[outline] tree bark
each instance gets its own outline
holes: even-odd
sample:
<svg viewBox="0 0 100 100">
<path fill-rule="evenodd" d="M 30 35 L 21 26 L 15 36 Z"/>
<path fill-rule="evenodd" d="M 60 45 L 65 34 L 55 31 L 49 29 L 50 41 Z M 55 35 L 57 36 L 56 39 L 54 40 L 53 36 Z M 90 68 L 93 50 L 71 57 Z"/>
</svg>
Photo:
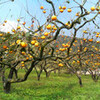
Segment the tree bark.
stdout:
<svg viewBox="0 0 100 100">
<path fill-rule="evenodd" d="M 43 69 L 46 74 L 46 78 L 50 76 L 47 74 L 49 74 L 45 68 L 43 68 Z"/>
<path fill-rule="evenodd" d="M 8 81 L 10 79 L 14 78 L 13 77 L 13 74 L 14 70 L 15 69 L 11 68 L 10 72 L 9 72 L 8 80 L 3 80 L 5 81 L 3 81 L 4 92 L 6 93 L 10 93 L 11 87 L 11 83 Z"/>
<path fill-rule="evenodd" d="M 41 69 L 39 74 L 38 75 L 38 82 L 40 80 L 41 72 L 42 74 L 42 69 Z"/>
<path fill-rule="evenodd" d="M 40 81 L 40 73 L 38 76 L 38 81 Z"/>
<path fill-rule="evenodd" d="M 79 85 L 82 87 L 83 86 L 81 77 L 79 75 L 78 77 L 79 81 Z"/>
<path fill-rule="evenodd" d="M 10 93 L 11 87 L 11 83 L 7 81 L 8 82 L 4 82 L 4 87 L 3 85 L 4 89 L 5 94 L 6 93 Z"/>
</svg>

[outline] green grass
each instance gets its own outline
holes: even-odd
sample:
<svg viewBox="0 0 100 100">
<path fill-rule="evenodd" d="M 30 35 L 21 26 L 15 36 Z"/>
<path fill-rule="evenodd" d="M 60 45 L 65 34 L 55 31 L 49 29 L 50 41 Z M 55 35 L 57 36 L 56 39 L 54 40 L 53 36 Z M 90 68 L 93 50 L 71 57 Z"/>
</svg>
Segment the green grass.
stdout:
<svg viewBox="0 0 100 100">
<path fill-rule="evenodd" d="M 52 75 L 48 78 L 45 77 L 45 74 L 43 74 L 40 81 L 37 81 L 37 79 L 36 74 L 34 74 L 32 73 L 27 81 L 22 83 L 12 84 L 11 93 L 9 94 L 5 94 L 3 91 L 2 84 L 0 80 L 0 100 L 30 100 L 100 100 L 100 81 L 96 82 L 96 83 L 92 81 L 91 77 L 89 76 L 82 76 L 83 82 L 83 87 L 80 87 L 78 83 L 78 80 L 76 76 L 66 75 L 65 74 L 61 75 L 57 76 L 59 75 L 50 74 Z M 20 74 L 23 75 L 23 73 Z"/>
</svg>

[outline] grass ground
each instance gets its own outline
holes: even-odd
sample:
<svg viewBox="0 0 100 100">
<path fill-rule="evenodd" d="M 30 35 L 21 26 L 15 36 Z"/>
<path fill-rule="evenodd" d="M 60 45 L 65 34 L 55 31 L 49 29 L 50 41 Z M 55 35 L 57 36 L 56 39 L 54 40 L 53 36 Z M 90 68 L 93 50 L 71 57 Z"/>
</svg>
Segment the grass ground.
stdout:
<svg viewBox="0 0 100 100">
<path fill-rule="evenodd" d="M 67 75 L 63 74 L 63 75 L 51 74 L 52 75 L 48 78 L 45 77 L 45 73 L 44 75 L 43 73 L 40 81 L 37 81 L 36 74 L 31 74 L 26 82 L 16 84 L 12 84 L 12 89 L 10 94 L 5 94 L 3 91 L 2 84 L 0 80 L 0 100 L 100 100 L 100 81 L 96 82 L 98 83 L 93 82 L 90 76 L 82 76 L 83 82 L 83 87 L 80 87 L 78 83 L 78 80 L 76 76 Z M 21 73 L 22 75 L 24 74 L 22 73 Z"/>
</svg>

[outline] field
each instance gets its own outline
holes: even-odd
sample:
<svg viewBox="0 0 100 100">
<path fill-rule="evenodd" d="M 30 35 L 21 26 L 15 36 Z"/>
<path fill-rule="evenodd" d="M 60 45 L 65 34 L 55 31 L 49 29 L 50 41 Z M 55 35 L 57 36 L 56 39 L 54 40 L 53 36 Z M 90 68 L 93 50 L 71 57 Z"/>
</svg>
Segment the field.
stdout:
<svg viewBox="0 0 100 100">
<path fill-rule="evenodd" d="M 55 74 L 52 73 L 50 77 L 48 78 L 46 78 L 44 73 L 43 73 L 40 81 L 37 81 L 37 78 L 35 73 L 33 74 L 34 73 L 30 74 L 29 79 L 25 82 L 16 84 L 12 84 L 12 89 L 10 94 L 5 94 L 3 91 L 2 84 L 0 80 L 0 100 L 30 100 L 100 100 L 100 81 L 96 82 L 96 83 L 92 81 L 91 77 L 89 76 L 82 76 L 83 82 L 83 87 L 80 87 L 78 83 L 78 80 L 76 76 L 74 76 L 63 74 L 59 75 Z M 22 75 L 23 75 L 23 72 L 19 74 Z"/>
</svg>

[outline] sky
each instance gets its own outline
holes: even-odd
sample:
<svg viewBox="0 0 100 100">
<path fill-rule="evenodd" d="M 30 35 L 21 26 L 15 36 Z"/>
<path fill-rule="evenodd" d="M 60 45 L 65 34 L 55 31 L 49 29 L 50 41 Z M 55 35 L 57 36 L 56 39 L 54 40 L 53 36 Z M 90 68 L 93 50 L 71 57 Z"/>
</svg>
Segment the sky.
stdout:
<svg viewBox="0 0 100 100">
<path fill-rule="evenodd" d="M 25 21 L 29 27 L 31 24 L 31 18 L 32 18 L 31 16 L 27 14 L 26 10 L 28 10 L 32 16 L 36 17 L 39 20 L 40 24 L 46 23 L 45 22 L 47 17 L 50 12 L 51 6 L 44 1 L 46 0 L 16 0 L 13 2 L 11 2 L 11 0 L 0 0 L 0 25 L 1 23 L 0 28 L 1 31 L 5 31 L 6 32 L 11 30 L 12 28 L 16 28 L 19 24 L 17 23 L 17 19 L 21 19 L 21 23 Z M 72 13 L 67 13 L 66 15 L 66 12 L 63 13 L 59 15 L 58 19 L 64 22 L 70 21 L 69 20 L 74 18 L 75 13 L 76 13 L 80 10 L 78 9 L 77 8 L 76 2 L 75 4 L 73 1 L 74 0 L 68 0 L 72 3 L 68 4 L 64 2 L 66 2 L 66 0 L 52 0 L 54 3 L 56 10 L 56 11 L 58 15 L 58 10 L 59 6 L 66 6 L 68 8 L 74 7 L 72 9 Z M 96 0 L 87 0 L 87 3 L 83 6 L 90 11 L 90 8 L 95 5 L 95 1 L 98 1 Z M 40 6 L 44 6 L 45 9 L 47 13 L 45 14 L 43 14 L 40 8 Z M 9 22 L 4 26 L 2 26 L 2 23 L 5 21 L 3 20 L 7 20 Z M 92 30 L 94 26 L 93 25 L 91 26 L 90 24 L 90 29 Z M 80 3 L 81 3 L 81 0 L 75 0 Z M 90 16 L 88 17 L 90 18 L 94 16 L 92 15 Z M 97 20 L 98 24 L 99 22 L 99 17 Z M 86 27 L 83 28 L 85 28 L 89 26 L 88 24 Z M 6 2 L 6 3 L 4 3 L 2 2 Z M 69 34 L 71 33 L 69 32 L 68 32 Z M 78 36 L 80 36 L 79 33 Z M 5 1 L 9 1 L 7 2 Z"/>
</svg>

